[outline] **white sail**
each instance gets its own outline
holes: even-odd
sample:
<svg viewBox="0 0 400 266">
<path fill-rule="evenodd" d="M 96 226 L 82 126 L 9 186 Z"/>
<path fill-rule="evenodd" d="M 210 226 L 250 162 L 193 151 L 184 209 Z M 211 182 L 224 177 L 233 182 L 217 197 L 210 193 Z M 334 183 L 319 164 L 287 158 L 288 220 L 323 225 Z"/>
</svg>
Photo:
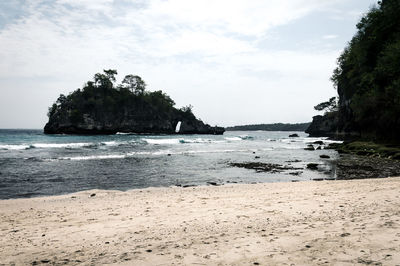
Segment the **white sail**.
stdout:
<svg viewBox="0 0 400 266">
<path fill-rule="evenodd" d="M 181 121 L 179 121 L 176 126 L 175 132 L 178 133 L 179 133 L 181 125 Z"/>
</svg>

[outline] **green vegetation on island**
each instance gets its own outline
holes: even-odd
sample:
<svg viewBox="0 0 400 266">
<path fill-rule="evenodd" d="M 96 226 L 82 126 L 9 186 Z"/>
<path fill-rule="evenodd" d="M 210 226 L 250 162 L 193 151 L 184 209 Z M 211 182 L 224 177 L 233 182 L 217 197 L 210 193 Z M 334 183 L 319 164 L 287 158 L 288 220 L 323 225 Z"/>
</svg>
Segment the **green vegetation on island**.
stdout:
<svg viewBox="0 0 400 266">
<path fill-rule="evenodd" d="M 113 134 L 119 132 L 165 134 L 222 134 L 225 130 L 220 127 L 212 127 L 195 118 L 191 105 L 178 109 L 174 107 L 175 103 L 171 98 L 160 90 L 151 92 L 146 90 L 146 83 L 137 75 L 126 75 L 121 84 L 115 85 L 117 70 L 104 70 L 104 73 L 95 73 L 93 81 L 89 81 L 81 88 L 74 91 L 67 96 L 61 95 L 54 104 L 50 107 L 48 112 L 49 122 L 45 125 L 44 132 L 48 134 L 57 134 L 61 133 L 72 134 Z M 179 122 L 181 122 L 179 132 L 175 132 Z"/>
<path fill-rule="evenodd" d="M 331 78 L 338 93 L 338 105 L 334 106 L 334 100 L 316 106 L 317 110 L 328 110 L 324 116 L 316 116 L 307 132 L 311 135 L 323 135 L 335 137 L 377 141 L 383 143 L 399 142 L 400 130 L 400 0 L 382 0 L 367 13 L 363 16 L 357 26 L 357 32 L 338 59 L 338 65 Z"/>
<path fill-rule="evenodd" d="M 229 131 L 255 131 L 259 130 L 264 131 L 305 131 L 308 127 L 310 124 L 310 122 L 306 123 L 298 123 L 294 124 L 284 123 L 264 124 L 243 125 L 237 126 L 227 127 L 226 130 Z"/>
</svg>

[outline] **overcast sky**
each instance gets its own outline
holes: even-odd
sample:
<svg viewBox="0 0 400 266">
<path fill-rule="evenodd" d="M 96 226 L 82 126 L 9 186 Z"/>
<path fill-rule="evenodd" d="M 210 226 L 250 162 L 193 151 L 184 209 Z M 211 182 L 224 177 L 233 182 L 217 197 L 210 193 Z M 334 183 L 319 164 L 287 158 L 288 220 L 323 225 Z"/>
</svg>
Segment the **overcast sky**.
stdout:
<svg viewBox="0 0 400 266">
<path fill-rule="evenodd" d="M 336 64 L 336 59 L 356 31 L 356 24 L 360 18 L 376 1 L 367 0 L 142 0 L 8 0 L 0 3 L 0 128 L 42 128 L 47 121 L 47 109 L 61 93 L 67 94 L 92 79 L 94 74 L 105 69 L 117 69 L 119 81 L 127 74 L 137 74 L 146 81 L 149 90 L 162 90 L 171 96 L 178 106 L 193 105 L 195 115 L 210 124 L 225 126 L 243 124 L 311 121 L 312 116 L 317 114 L 313 106 L 337 94 L 329 79 Z"/>
</svg>

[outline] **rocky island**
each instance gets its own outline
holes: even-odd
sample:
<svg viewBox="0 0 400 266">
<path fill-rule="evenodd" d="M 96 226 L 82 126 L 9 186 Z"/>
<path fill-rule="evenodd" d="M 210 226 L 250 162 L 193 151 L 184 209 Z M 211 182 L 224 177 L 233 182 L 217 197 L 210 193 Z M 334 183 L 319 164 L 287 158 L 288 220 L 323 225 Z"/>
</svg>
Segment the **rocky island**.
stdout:
<svg viewBox="0 0 400 266">
<path fill-rule="evenodd" d="M 225 130 L 221 127 L 213 127 L 196 118 L 192 111 L 191 105 L 178 109 L 174 107 L 175 103 L 170 97 L 161 91 L 146 91 L 146 83 L 137 75 L 127 75 L 119 85 L 115 85 L 117 70 L 104 70 L 104 73 L 96 73 L 93 81 L 88 81 L 82 89 L 78 89 L 66 96 L 62 94 L 49 109 L 48 115 L 49 120 L 44 129 L 44 133 L 49 134 L 114 134 L 119 132 L 124 133 L 157 134 L 223 134 Z"/>
</svg>

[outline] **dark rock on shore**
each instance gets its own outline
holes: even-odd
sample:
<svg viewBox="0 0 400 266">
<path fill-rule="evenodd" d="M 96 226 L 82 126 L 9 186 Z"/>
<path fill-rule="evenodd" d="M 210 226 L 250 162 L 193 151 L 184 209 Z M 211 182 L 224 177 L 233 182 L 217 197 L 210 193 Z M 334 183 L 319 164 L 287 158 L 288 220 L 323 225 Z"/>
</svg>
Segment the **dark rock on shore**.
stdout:
<svg viewBox="0 0 400 266">
<path fill-rule="evenodd" d="M 332 168 L 334 168 L 336 172 L 336 179 L 353 179 L 376 178 L 382 178 L 396 176 L 400 176 L 400 161 L 393 160 L 384 158 L 360 156 L 351 154 L 343 154 L 339 159 L 332 161 Z"/>
<path fill-rule="evenodd" d="M 289 170 L 301 170 L 304 168 L 298 168 L 290 166 L 286 166 L 277 164 L 266 163 L 256 162 L 245 162 L 241 163 L 231 163 L 229 164 L 230 166 L 243 168 L 256 170 L 258 172 L 263 172 L 278 173 Z"/>
<path fill-rule="evenodd" d="M 299 137 L 299 135 L 295 133 L 296 134 L 291 134 L 288 136 L 294 138 L 295 137 Z"/>
</svg>

